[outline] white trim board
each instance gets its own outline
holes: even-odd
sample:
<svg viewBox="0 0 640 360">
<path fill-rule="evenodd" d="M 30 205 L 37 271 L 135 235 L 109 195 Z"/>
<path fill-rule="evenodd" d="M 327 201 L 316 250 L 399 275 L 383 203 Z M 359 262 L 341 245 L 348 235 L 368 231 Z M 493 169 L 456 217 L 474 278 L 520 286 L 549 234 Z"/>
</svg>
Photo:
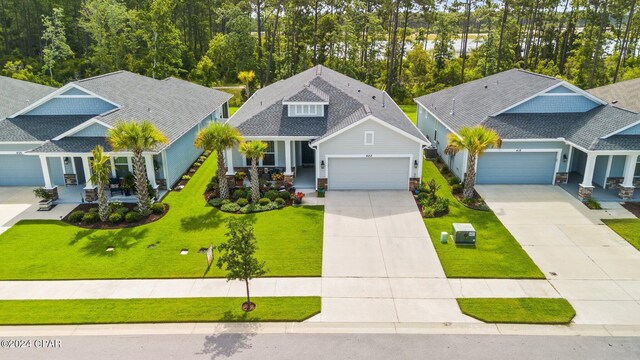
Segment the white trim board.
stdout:
<svg viewBox="0 0 640 360">
<path fill-rule="evenodd" d="M 96 118 L 98 117 L 94 117 L 78 125 L 59 135 L 52 139 L 57 141 L 81 131 L 82 130 L 91 126 L 92 125 L 97 124 L 103 126 L 107 129 L 112 129 L 113 127 L 112 126 L 101 121 Z"/>
<path fill-rule="evenodd" d="M 430 145 L 431 143 L 418 138 L 400 129 L 387 123 L 372 115 L 368 115 L 361 119 L 331 134 L 317 141 L 313 141 L 313 145 L 319 144 L 324 142 L 345 132 L 365 122 L 370 120 L 375 122 L 386 127 L 391 130 L 412 140 L 424 145 Z"/>
</svg>

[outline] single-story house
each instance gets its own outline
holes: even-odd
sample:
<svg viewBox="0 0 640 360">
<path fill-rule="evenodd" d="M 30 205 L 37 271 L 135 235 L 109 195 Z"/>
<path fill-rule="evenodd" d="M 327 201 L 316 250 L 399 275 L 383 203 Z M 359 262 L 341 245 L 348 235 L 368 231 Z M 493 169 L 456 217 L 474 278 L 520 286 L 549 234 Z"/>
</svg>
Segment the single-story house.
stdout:
<svg viewBox="0 0 640 360">
<path fill-rule="evenodd" d="M 119 121 L 150 121 L 168 138 L 168 143 L 144 154 L 149 182 L 157 188 L 166 188 L 172 186 L 199 156 L 202 151 L 193 145 L 198 130 L 212 121 L 228 117 L 227 101 L 232 95 L 175 78 L 158 80 L 125 71 L 111 73 L 73 82 L 58 89 L 51 88 L 6 78 L 0 78 L 0 110 L 0 186 L 42 186 L 55 192 L 57 186 L 84 186 L 88 201 L 93 197 L 95 186 L 91 184 L 89 162 L 91 151 L 96 145 L 102 145 L 111 156 L 112 177 L 123 177 L 132 171 L 131 152 L 113 152 L 106 139 L 107 130 L 111 128 Z"/>
<path fill-rule="evenodd" d="M 506 71 L 414 99 L 418 105 L 417 125 L 437 149 L 438 153 L 460 179 L 465 178 L 467 153 L 461 152 L 454 156 L 446 155 L 447 135 L 457 134 L 461 128 L 482 125 L 496 130 L 504 141 L 500 149 L 489 149 L 477 162 L 477 184 L 564 184 L 575 182 L 580 199 L 591 198 L 595 187 L 620 189 L 618 194 L 623 200 L 632 198 L 636 187 L 640 186 L 640 116 L 636 110 L 625 109 L 578 88 L 560 79 L 515 69 Z"/>
<path fill-rule="evenodd" d="M 422 149 L 431 144 L 390 97 L 385 92 L 320 65 L 258 90 L 227 122 L 238 129 L 247 140 L 262 140 L 268 144 L 267 152 L 259 165 L 262 171 L 280 171 L 286 180 L 298 188 L 339 190 L 354 189 L 390 189 L 407 190 L 420 183 L 422 168 Z M 226 153 L 228 176 L 232 176 L 239 169 L 246 171 L 251 162 L 233 148 Z"/>
</svg>

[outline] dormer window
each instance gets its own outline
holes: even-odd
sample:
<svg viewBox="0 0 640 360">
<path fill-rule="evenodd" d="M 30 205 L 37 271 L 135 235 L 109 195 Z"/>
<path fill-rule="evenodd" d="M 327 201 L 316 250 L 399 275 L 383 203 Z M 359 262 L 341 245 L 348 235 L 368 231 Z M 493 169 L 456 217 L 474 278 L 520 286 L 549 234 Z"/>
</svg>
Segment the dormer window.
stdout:
<svg viewBox="0 0 640 360">
<path fill-rule="evenodd" d="M 307 104 L 299 103 L 292 103 L 288 105 L 288 117 L 315 117 L 324 116 L 324 104 L 305 103 Z"/>
</svg>

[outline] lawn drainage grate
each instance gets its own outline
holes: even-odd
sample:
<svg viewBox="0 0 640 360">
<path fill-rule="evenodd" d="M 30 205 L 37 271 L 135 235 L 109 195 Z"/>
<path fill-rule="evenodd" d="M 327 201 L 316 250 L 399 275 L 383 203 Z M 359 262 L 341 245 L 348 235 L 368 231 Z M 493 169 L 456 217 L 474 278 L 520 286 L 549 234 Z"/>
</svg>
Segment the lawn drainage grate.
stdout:
<svg viewBox="0 0 640 360">
<path fill-rule="evenodd" d="M 106 250 L 106 252 L 112 252 L 114 251 L 114 247 L 107 247 Z"/>
<path fill-rule="evenodd" d="M 181 255 L 185 255 L 188 254 L 189 250 L 187 249 L 182 249 L 180 252 Z"/>
<path fill-rule="evenodd" d="M 151 244 L 146 248 L 150 249 L 154 249 L 156 246 L 156 244 Z"/>
</svg>

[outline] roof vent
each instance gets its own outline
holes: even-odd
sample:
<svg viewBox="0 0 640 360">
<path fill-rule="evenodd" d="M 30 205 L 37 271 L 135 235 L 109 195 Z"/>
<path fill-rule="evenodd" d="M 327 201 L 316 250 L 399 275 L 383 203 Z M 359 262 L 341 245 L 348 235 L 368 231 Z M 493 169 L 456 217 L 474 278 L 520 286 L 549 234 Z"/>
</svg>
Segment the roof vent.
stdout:
<svg viewBox="0 0 640 360">
<path fill-rule="evenodd" d="M 488 85 L 485 85 L 484 88 L 487 89 L 488 87 Z"/>
<path fill-rule="evenodd" d="M 372 97 L 373 100 L 376 100 L 376 96 L 374 94 Z"/>
<path fill-rule="evenodd" d="M 322 65 L 318 65 L 316 69 L 316 76 L 320 76 L 322 73 Z"/>
<path fill-rule="evenodd" d="M 304 87 L 310 87 L 310 83 L 308 82 L 307 81 L 304 85 Z"/>
<path fill-rule="evenodd" d="M 450 114 L 451 115 L 453 115 L 451 116 L 455 115 L 455 97 L 452 102 L 452 110 Z"/>
<path fill-rule="evenodd" d="M 358 89 L 357 92 L 360 93 L 361 91 L 362 90 Z"/>
<path fill-rule="evenodd" d="M 364 106 L 364 110 L 366 114 L 371 114 L 371 110 L 370 108 L 366 103 Z"/>
<path fill-rule="evenodd" d="M 618 100 L 614 100 L 610 103 L 615 104 L 619 101 Z"/>
</svg>

